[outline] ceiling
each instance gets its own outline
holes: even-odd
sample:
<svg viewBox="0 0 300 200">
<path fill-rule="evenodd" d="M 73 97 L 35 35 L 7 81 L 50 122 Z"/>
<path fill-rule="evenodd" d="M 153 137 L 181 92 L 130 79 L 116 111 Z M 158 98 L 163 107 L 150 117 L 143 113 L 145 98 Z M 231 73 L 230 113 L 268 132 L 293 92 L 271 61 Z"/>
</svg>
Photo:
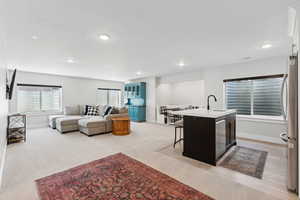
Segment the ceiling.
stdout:
<svg viewBox="0 0 300 200">
<path fill-rule="evenodd" d="M 8 66 L 26 71 L 123 81 L 140 77 L 194 70 L 200 68 L 240 62 L 245 62 L 244 57 L 250 57 L 254 59 L 285 55 L 287 51 L 287 8 L 289 1 L 279 0 L 228 0 L 224 1 L 216 0 L 153 0 L 149 1 L 141 0 L 41 0 L 1 0 L 1 9 L 0 16 L 6 35 L 6 48 L 5 52 Z M 107 41 L 101 41 L 98 36 L 103 33 L 110 35 L 111 39 Z M 267 49 L 260 48 L 265 43 L 271 43 L 274 47 Z M 178 62 L 183 62 L 187 65 L 183 67 L 178 66 Z M 72 59 L 75 63 L 68 63 L 67 59 Z M 136 72 L 141 72 L 138 76 Z"/>
</svg>

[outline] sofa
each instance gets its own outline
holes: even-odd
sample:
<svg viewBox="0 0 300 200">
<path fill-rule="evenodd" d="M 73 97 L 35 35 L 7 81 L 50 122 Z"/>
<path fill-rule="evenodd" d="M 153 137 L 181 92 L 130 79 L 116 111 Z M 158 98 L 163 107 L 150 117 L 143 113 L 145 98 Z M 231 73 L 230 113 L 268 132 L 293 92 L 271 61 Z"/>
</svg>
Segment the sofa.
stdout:
<svg viewBox="0 0 300 200">
<path fill-rule="evenodd" d="M 60 115 L 50 115 L 48 119 L 49 121 L 49 126 L 54 129 L 56 129 L 61 133 L 65 133 L 75 131 L 79 131 L 85 135 L 90 136 L 112 132 L 112 122 L 111 117 L 128 117 L 128 110 L 124 107 L 120 108 L 108 106 L 94 106 L 98 110 L 91 113 L 94 115 L 88 115 L 87 110 L 87 105 L 81 105 L 76 106 L 69 106 L 64 108 L 64 114 Z"/>
</svg>

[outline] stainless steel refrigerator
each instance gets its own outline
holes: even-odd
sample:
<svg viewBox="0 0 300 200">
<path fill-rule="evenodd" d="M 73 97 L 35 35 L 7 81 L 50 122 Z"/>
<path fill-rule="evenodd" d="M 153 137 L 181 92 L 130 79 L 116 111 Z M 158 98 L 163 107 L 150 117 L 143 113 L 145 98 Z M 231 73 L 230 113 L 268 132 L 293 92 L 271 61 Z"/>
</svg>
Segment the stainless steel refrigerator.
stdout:
<svg viewBox="0 0 300 200">
<path fill-rule="evenodd" d="M 286 121 L 287 127 L 287 131 L 281 134 L 281 139 L 287 143 L 287 161 L 288 159 L 287 168 L 288 172 L 287 185 L 288 189 L 298 193 L 298 179 L 299 181 L 298 174 L 298 55 L 290 56 L 288 64 L 288 73 L 284 77 L 281 94 L 282 96 L 282 107 L 284 120 Z"/>
</svg>

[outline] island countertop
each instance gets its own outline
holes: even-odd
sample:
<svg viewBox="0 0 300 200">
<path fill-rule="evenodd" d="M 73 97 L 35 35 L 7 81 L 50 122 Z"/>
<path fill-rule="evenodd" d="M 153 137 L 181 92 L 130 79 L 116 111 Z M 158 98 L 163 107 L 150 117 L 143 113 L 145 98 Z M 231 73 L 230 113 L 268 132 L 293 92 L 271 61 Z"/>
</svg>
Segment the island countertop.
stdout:
<svg viewBox="0 0 300 200">
<path fill-rule="evenodd" d="M 217 118 L 225 116 L 231 114 L 236 113 L 236 110 L 231 109 L 227 110 L 215 110 L 197 109 L 193 109 L 191 110 L 187 110 L 175 111 L 169 112 L 172 114 L 186 116 L 191 116 L 207 118 Z"/>
</svg>

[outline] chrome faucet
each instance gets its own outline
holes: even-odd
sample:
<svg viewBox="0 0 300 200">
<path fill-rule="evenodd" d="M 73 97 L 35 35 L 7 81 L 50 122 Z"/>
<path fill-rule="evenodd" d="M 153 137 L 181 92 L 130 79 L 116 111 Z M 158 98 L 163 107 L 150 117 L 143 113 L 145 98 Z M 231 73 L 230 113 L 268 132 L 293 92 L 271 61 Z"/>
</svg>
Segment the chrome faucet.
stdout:
<svg viewBox="0 0 300 200">
<path fill-rule="evenodd" d="M 213 97 L 216 103 L 217 101 L 217 97 L 216 99 L 215 95 L 209 95 L 207 98 L 207 110 L 210 110 L 210 102 L 209 104 L 210 97 Z"/>
</svg>

